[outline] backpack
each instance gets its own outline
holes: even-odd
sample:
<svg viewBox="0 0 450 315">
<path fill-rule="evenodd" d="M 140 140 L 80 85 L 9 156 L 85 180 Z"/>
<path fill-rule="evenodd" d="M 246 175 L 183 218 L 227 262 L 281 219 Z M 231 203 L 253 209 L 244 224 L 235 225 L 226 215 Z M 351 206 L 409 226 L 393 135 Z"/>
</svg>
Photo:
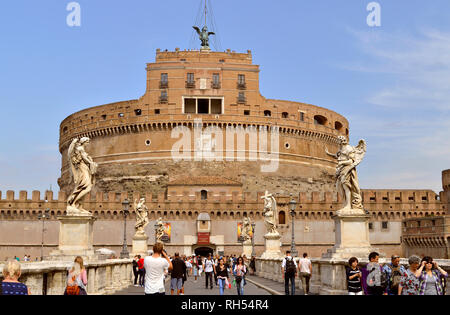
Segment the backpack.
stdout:
<svg viewBox="0 0 450 315">
<path fill-rule="evenodd" d="M 67 295 L 79 295 L 80 293 L 80 289 L 78 285 L 76 283 L 76 278 L 74 275 L 72 278 L 73 285 L 67 285 L 66 290 Z"/>
<path fill-rule="evenodd" d="M 292 276 L 295 275 L 296 271 L 295 263 L 294 262 L 293 258 L 291 259 L 284 258 L 286 259 L 285 268 L 285 274 Z"/>
<path fill-rule="evenodd" d="M 388 265 L 391 270 L 391 275 L 389 280 L 390 284 L 390 288 L 389 288 L 391 292 L 396 292 L 398 291 L 398 287 L 401 281 L 402 274 L 400 271 L 400 267 L 393 268 L 391 265 Z"/>
<path fill-rule="evenodd" d="M 380 286 L 383 290 L 386 289 L 388 282 L 387 276 L 385 272 L 382 271 L 381 266 L 380 266 L 378 271 L 374 268 L 369 273 L 367 277 L 366 282 L 368 287 L 374 287 L 375 285 L 375 281 L 373 281 L 371 285 L 370 280 L 374 280 L 375 278 L 375 273 L 378 272 L 380 272 Z"/>
</svg>

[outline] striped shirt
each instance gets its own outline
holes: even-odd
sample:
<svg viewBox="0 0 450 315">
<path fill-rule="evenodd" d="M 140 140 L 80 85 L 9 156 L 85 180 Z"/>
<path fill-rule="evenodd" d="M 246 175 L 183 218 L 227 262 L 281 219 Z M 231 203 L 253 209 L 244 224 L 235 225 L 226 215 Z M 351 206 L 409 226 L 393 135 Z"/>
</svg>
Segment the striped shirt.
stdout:
<svg viewBox="0 0 450 315">
<path fill-rule="evenodd" d="M 362 290 L 361 281 L 359 277 L 355 277 L 351 279 L 349 278 L 352 276 L 359 273 L 361 271 L 357 268 L 358 269 L 347 268 L 346 275 L 347 275 L 348 287 L 348 291 L 351 292 L 361 292 Z"/>
</svg>

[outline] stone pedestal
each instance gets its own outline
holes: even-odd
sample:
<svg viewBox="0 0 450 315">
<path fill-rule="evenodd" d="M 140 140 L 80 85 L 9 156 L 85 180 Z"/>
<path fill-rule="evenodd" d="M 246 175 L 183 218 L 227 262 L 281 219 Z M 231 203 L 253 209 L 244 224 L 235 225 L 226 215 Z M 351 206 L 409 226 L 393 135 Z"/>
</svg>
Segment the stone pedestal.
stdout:
<svg viewBox="0 0 450 315">
<path fill-rule="evenodd" d="M 373 251 L 370 244 L 369 235 L 369 230 L 368 223 L 371 216 L 364 214 L 338 212 L 339 214 L 333 217 L 335 224 L 335 246 L 321 257 L 325 258 L 348 259 L 353 256 L 366 259 L 371 251 Z"/>
<path fill-rule="evenodd" d="M 96 219 L 92 216 L 63 216 L 56 218 L 60 221 L 59 242 L 58 250 L 52 251 L 49 257 L 46 257 L 50 260 L 72 260 L 77 256 L 81 256 L 85 259 L 93 259 L 96 257 L 93 246 L 93 224 Z"/>
<path fill-rule="evenodd" d="M 280 243 L 281 236 L 278 234 L 267 234 L 264 236 L 265 240 L 265 250 L 261 257 L 263 259 L 275 259 L 282 258 L 283 256 L 280 249 L 281 248 Z"/>
<path fill-rule="evenodd" d="M 251 258 L 252 256 L 252 243 L 251 241 L 247 241 L 243 243 L 243 250 L 242 257 L 244 254 L 247 258 Z"/>
<path fill-rule="evenodd" d="M 145 235 L 141 236 L 134 235 L 132 242 L 132 254 L 133 256 L 137 255 L 141 255 L 143 257 L 148 256 L 148 241 L 149 237 Z"/>
</svg>

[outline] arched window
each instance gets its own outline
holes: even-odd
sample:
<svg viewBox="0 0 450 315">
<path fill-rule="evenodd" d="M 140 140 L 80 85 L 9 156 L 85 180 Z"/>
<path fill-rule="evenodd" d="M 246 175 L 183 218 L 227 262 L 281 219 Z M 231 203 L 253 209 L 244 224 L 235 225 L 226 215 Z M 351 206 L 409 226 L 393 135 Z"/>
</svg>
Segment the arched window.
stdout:
<svg viewBox="0 0 450 315">
<path fill-rule="evenodd" d="M 285 119 L 289 118 L 289 114 L 287 112 L 283 112 L 282 114 L 282 118 L 287 118 Z"/>
<path fill-rule="evenodd" d="M 280 226 L 282 224 L 286 224 L 286 220 L 285 213 L 284 211 L 280 211 L 279 214 L 279 222 Z"/>
<path fill-rule="evenodd" d="M 339 131 L 341 130 L 343 126 L 340 122 L 336 121 L 335 124 L 335 129 Z"/>
<path fill-rule="evenodd" d="M 271 117 L 271 111 L 269 110 L 265 110 L 264 112 L 264 116 L 267 117 Z"/>
<path fill-rule="evenodd" d="M 206 190 L 202 190 L 201 193 L 201 200 L 207 200 L 207 191 Z"/>
<path fill-rule="evenodd" d="M 327 119 L 326 117 L 320 115 L 316 115 L 315 117 L 314 115 L 314 124 L 325 125 L 326 125 Z"/>
</svg>

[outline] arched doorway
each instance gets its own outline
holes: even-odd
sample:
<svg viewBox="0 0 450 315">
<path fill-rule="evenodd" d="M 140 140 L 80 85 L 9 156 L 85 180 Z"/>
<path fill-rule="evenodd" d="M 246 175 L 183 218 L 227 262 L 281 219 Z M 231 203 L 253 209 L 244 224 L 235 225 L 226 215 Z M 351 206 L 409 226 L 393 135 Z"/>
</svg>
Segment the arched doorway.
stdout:
<svg viewBox="0 0 450 315">
<path fill-rule="evenodd" d="M 195 249 L 195 255 L 199 255 L 203 257 L 207 257 L 209 253 L 210 254 L 213 255 L 214 251 L 213 248 L 207 247 L 199 247 Z"/>
</svg>

